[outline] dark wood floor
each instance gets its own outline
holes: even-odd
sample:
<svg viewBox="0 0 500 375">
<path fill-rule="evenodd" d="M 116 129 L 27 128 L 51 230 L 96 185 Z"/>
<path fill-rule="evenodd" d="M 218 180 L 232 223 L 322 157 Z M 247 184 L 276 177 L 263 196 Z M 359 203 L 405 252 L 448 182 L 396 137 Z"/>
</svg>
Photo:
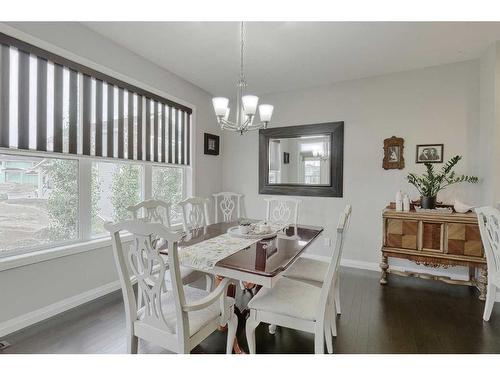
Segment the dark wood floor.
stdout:
<svg viewBox="0 0 500 375">
<path fill-rule="evenodd" d="M 334 343 L 335 353 L 500 353 L 500 302 L 495 305 L 490 322 L 482 322 L 483 303 L 477 299 L 477 291 L 465 286 L 455 286 L 424 280 L 391 276 L 387 286 L 379 286 L 377 272 L 343 268 L 341 276 L 342 315 L 338 320 L 338 337 Z M 119 291 L 4 338 L 12 344 L 1 353 L 125 353 L 124 312 L 121 295 Z M 257 352 L 262 353 L 313 353 L 313 335 L 280 327 L 275 335 L 269 335 L 266 324 L 257 329 Z M 226 333 L 216 332 L 194 349 L 192 353 L 224 353 Z M 140 353 L 162 353 L 167 351 L 140 340 L 139 349 Z M 240 321 L 238 337 L 242 346 L 246 348 L 244 322 Z"/>
</svg>

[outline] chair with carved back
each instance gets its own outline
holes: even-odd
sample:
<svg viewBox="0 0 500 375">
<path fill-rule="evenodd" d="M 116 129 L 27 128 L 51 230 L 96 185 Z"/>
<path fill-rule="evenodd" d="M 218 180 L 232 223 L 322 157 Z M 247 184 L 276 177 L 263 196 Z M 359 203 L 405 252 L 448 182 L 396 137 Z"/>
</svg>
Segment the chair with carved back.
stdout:
<svg viewBox="0 0 500 375">
<path fill-rule="evenodd" d="M 129 206 L 127 209 L 131 214 L 133 219 L 151 223 L 159 223 L 171 228 L 171 204 L 162 200 L 150 199 L 141 202 L 133 206 Z M 185 267 L 180 267 L 181 278 L 184 285 L 190 284 L 204 277 L 206 278 L 207 290 L 210 290 L 213 282 L 211 275 Z M 157 239 L 154 243 L 157 249 L 165 245 L 165 239 Z M 142 294 L 138 293 L 138 305 L 142 306 Z M 168 272 L 166 275 L 166 280 L 167 284 L 171 284 L 170 275 Z"/>
<path fill-rule="evenodd" d="M 215 223 L 219 223 L 219 210 L 221 214 L 220 220 L 223 222 L 228 222 L 236 220 L 241 217 L 241 200 L 244 195 L 236 193 L 230 192 L 220 192 L 213 195 L 215 203 Z"/>
<path fill-rule="evenodd" d="M 316 354 L 324 354 L 325 337 L 329 353 L 333 353 L 333 345 L 331 333 L 332 310 L 331 306 L 339 267 L 340 257 L 344 242 L 344 231 L 347 218 L 343 211 L 338 220 L 336 241 L 333 255 L 329 263 L 324 281 L 320 287 L 307 282 L 284 277 L 279 279 L 273 288 L 269 289 L 262 288 L 248 304 L 250 314 L 246 324 L 246 333 L 249 350 L 252 354 L 256 352 L 255 341 L 255 329 L 262 322 L 313 333 L 315 337 L 314 346 Z"/>
<path fill-rule="evenodd" d="M 183 227 L 185 232 L 187 232 L 192 229 L 199 229 L 204 227 L 210 224 L 209 220 L 208 207 L 209 199 L 201 197 L 189 197 L 179 202 L 178 204 L 181 208 L 182 214 Z"/>
<path fill-rule="evenodd" d="M 293 198 L 274 197 L 270 198 L 265 198 L 266 204 L 266 221 L 287 225 L 292 225 L 296 226 L 298 222 L 300 200 Z"/>
<path fill-rule="evenodd" d="M 183 234 L 170 231 L 167 227 L 158 223 L 148 223 L 137 220 L 130 220 L 119 223 L 106 223 L 105 227 L 111 234 L 115 261 L 117 268 L 124 301 L 126 317 L 127 353 L 137 353 L 139 337 L 176 353 L 188 353 L 221 325 L 228 325 L 226 351 L 231 354 L 237 327 L 237 318 L 234 312 L 234 299 L 227 297 L 228 279 L 222 281 L 214 291 L 210 292 L 182 285 L 179 265 L 178 244 Z M 166 239 L 168 246 L 168 269 L 165 259 L 153 245 L 156 238 Z M 144 305 L 138 308 L 131 279 L 134 275 L 139 286 L 138 290 L 143 294 Z M 123 245 L 120 235 L 123 230 L 134 235 L 130 246 Z M 167 291 L 165 287 L 165 275 L 169 271 L 172 282 L 172 291 Z"/>
<path fill-rule="evenodd" d="M 492 312 L 496 297 L 497 290 L 500 290 L 500 211 L 492 207 L 482 207 L 475 209 L 478 218 L 479 226 L 482 240 L 487 262 L 487 269 L 488 281 L 485 307 L 483 315 L 483 321 L 489 321 Z"/>
</svg>

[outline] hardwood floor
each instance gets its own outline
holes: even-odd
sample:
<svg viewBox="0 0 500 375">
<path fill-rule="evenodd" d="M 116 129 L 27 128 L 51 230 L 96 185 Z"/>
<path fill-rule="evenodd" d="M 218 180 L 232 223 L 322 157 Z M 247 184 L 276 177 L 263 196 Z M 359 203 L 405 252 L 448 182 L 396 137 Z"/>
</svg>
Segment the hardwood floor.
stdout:
<svg viewBox="0 0 500 375">
<path fill-rule="evenodd" d="M 342 315 L 338 320 L 338 337 L 334 342 L 335 353 L 500 353 L 500 303 L 495 304 L 490 322 L 482 322 L 483 303 L 477 299 L 477 290 L 464 286 L 454 286 L 431 281 L 390 275 L 388 286 L 380 286 L 378 282 L 379 274 L 375 272 L 343 268 L 341 275 L 341 301 Z M 117 292 L 79 307 L 4 338 L 12 345 L 0 353 L 125 353 L 125 323 L 121 292 Z M 275 335 L 269 335 L 266 325 L 260 325 L 256 331 L 257 353 L 313 353 L 313 335 L 280 327 Z M 194 349 L 192 353 L 224 353 L 226 333 L 216 332 Z M 167 351 L 140 340 L 139 353 L 162 353 Z M 241 345 L 246 349 L 244 322 L 240 320 L 238 336 Z"/>
</svg>

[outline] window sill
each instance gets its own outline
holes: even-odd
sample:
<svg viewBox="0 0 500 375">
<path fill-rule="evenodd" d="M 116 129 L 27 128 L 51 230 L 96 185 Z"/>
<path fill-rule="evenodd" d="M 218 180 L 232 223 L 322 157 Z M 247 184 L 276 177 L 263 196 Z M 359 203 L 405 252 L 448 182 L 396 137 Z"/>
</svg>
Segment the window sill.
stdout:
<svg viewBox="0 0 500 375">
<path fill-rule="evenodd" d="M 43 250 L 21 254 L 9 256 L 0 259 L 0 272 L 11 269 L 25 266 L 62 257 L 69 256 L 110 246 L 112 245 L 110 236 L 106 236 L 98 239 L 94 239 L 89 241 L 65 245 Z M 132 234 L 123 234 L 121 237 L 124 242 L 130 241 L 132 238 Z"/>
</svg>

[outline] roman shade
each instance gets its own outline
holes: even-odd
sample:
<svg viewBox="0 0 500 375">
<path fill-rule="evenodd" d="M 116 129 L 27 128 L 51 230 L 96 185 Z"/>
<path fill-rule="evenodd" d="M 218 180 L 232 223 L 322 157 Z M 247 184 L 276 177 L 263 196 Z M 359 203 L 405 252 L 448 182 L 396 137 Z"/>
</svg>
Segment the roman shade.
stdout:
<svg viewBox="0 0 500 375">
<path fill-rule="evenodd" d="M 158 95 L 7 35 L 0 32 L 0 147 L 14 149 L 43 151 L 110 158 L 157 162 L 186 165 L 190 165 L 191 108 Z"/>
</svg>

